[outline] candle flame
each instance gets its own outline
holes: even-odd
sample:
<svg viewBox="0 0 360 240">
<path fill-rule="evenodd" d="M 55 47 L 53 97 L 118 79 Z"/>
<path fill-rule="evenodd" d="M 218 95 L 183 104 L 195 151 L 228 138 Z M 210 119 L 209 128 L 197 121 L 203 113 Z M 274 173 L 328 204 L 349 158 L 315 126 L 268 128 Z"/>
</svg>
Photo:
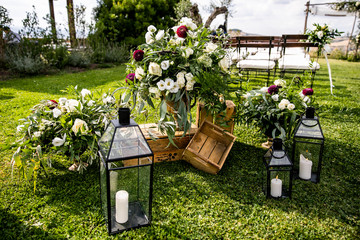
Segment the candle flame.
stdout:
<svg viewBox="0 0 360 240">
<path fill-rule="evenodd" d="M 308 152 L 308 150 L 305 151 Z"/>
<path fill-rule="evenodd" d="M 278 175 L 277 174 L 276 179 L 278 179 Z"/>
</svg>

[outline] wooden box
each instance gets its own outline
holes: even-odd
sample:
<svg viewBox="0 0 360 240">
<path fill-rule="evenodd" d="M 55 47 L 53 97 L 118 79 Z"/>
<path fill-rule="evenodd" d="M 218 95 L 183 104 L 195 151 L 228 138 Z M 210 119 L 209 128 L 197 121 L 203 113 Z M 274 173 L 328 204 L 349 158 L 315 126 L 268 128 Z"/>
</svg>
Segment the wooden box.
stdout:
<svg viewBox="0 0 360 240">
<path fill-rule="evenodd" d="M 232 134 L 234 130 L 234 118 L 233 120 L 235 113 L 235 104 L 230 100 L 226 100 L 226 107 L 227 105 L 225 119 L 222 119 L 222 125 L 220 122 L 220 117 L 217 117 L 214 121 L 213 116 L 212 116 L 207 113 L 202 103 L 198 103 L 197 107 L 196 124 L 197 127 L 200 127 L 202 123 L 206 120 L 219 126 Z M 222 126 L 225 124 L 227 126 Z"/>
<path fill-rule="evenodd" d="M 158 131 L 157 125 L 154 122 L 149 124 L 143 124 L 139 125 L 148 143 L 154 154 L 154 163 L 162 162 L 167 161 L 174 161 L 182 159 L 183 152 L 190 141 L 194 135 L 198 128 L 193 124 L 192 125 L 190 130 L 183 138 L 183 131 L 176 131 L 174 141 L 177 147 L 169 143 L 167 135 L 162 133 Z M 153 137 L 157 138 L 157 140 L 154 140 L 150 137 L 149 130 Z"/>
<path fill-rule="evenodd" d="M 187 161 L 197 168 L 206 172 L 213 174 L 217 174 L 221 169 L 231 149 L 236 138 L 235 136 L 216 125 L 206 120 L 205 120 L 192 139 L 189 144 L 186 148 L 183 154 L 183 159 Z"/>
</svg>

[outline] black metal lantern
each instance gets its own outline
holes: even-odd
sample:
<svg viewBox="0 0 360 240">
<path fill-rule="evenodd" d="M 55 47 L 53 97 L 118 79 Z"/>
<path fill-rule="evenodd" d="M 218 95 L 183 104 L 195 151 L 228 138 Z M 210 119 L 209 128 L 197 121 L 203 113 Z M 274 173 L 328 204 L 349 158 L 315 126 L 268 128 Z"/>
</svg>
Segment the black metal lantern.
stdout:
<svg viewBox="0 0 360 240">
<path fill-rule="evenodd" d="M 263 190 L 267 198 L 282 198 L 287 197 L 291 198 L 292 186 L 292 171 L 293 165 L 290 159 L 287 154 L 284 146 L 281 139 L 275 138 L 272 145 L 263 157 L 263 161 L 265 166 Z"/>
<path fill-rule="evenodd" d="M 139 127 L 132 119 L 127 120 L 122 118 L 111 121 L 103 136 L 99 139 L 99 154 L 101 159 L 100 166 L 100 174 L 101 196 L 104 214 L 108 224 L 108 230 L 109 234 L 113 234 L 130 229 L 149 225 L 151 221 L 153 168 L 153 153 Z M 119 115 L 124 112 L 127 116 L 129 111 L 119 111 Z M 120 124 L 120 119 L 122 123 L 127 122 L 129 124 Z"/>
<path fill-rule="evenodd" d="M 320 175 L 322 162 L 322 158 L 324 145 L 324 136 L 320 125 L 318 116 L 315 113 L 315 109 L 311 107 L 307 107 L 305 114 L 300 119 L 300 121 L 294 132 L 294 142 L 292 155 L 292 159 L 294 163 L 294 175 L 296 179 L 298 178 L 304 180 L 311 180 L 311 182 L 318 183 L 320 180 Z"/>
</svg>

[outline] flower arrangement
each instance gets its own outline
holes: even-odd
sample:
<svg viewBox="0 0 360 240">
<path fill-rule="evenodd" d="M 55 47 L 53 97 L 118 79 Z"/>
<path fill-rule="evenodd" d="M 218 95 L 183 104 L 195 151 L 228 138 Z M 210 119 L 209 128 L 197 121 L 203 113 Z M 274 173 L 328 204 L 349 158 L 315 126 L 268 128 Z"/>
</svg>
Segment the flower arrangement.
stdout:
<svg viewBox="0 0 360 240">
<path fill-rule="evenodd" d="M 114 109 L 115 98 L 107 93 L 100 97 L 95 97 L 89 90 L 85 89 L 78 91 L 76 87 L 69 87 L 66 92 L 75 97 L 70 99 L 64 98 L 60 98 L 57 100 L 44 100 L 32 108 L 32 113 L 24 119 L 21 119 L 21 124 L 17 126 L 17 134 L 22 138 L 18 141 L 19 146 L 12 159 L 12 165 L 18 167 L 24 176 L 30 178 L 29 173 L 36 177 L 38 169 L 46 167 L 42 157 L 42 150 L 60 152 L 69 155 L 71 160 L 76 163 L 76 170 L 83 170 L 87 164 L 91 164 L 97 153 L 97 140 L 102 134 L 108 124 Z M 83 156 L 86 151 L 88 156 L 87 163 L 83 162 Z"/>
<path fill-rule="evenodd" d="M 216 42 L 214 42 L 208 29 L 196 26 L 190 18 L 182 18 L 177 26 L 167 30 L 159 30 L 154 26 L 149 26 L 148 31 L 145 36 L 146 43 L 140 46 L 134 51 L 131 59 L 128 64 L 126 80 L 130 93 L 135 98 L 126 97 L 126 99 L 135 99 L 135 106 L 140 113 L 148 106 L 159 108 L 159 113 L 158 126 L 161 131 L 166 131 L 170 140 L 175 131 L 176 127 L 183 129 L 185 133 L 190 128 L 191 116 L 191 105 L 197 100 L 204 102 L 209 111 L 214 113 L 226 109 L 224 97 L 229 72 L 228 68 L 230 62 L 226 56 L 226 51 L 221 47 L 227 40 L 227 36 L 219 33 Z"/>
<path fill-rule="evenodd" d="M 336 36 L 340 36 L 342 32 L 338 32 L 338 30 L 336 29 L 330 29 L 328 25 L 324 24 L 324 26 L 322 26 L 316 23 L 313 24 L 313 29 L 307 31 L 306 35 L 308 35 L 308 41 L 313 43 L 318 46 L 318 53 L 320 54 L 322 50 L 326 44 L 330 44 L 331 40 L 335 38 Z"/>
<path fill-rule="evenodd" d="M 279 137 L 285 140 L 291 139 L 291 135 L 296 125 L 296 122 L 300 115 L 304 110 L 312 101 L 313 89 L 309 88 L 301 89 L 301 87 L 294 84 L 294 79 L 288 84 L 284 79 L 278 79 L 274 81 L 274 85 L 268 87 L 264 87 L 258 90 L 251 90 L 241 97 L 239 106 L 238 106 L 240 117 L 239 115 L 239 120 L 244 122 L 247 124 L 252 124 L 260 128 L 260 131 L 267 136 L 272 138 Z"/>
</svg>

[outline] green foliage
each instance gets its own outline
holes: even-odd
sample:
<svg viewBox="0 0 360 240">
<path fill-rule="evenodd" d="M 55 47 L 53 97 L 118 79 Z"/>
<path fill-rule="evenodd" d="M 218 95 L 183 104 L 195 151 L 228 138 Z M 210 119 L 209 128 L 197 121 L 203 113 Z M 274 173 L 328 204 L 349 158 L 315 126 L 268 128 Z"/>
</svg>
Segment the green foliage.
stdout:
<svg viewBox="0 0 360 240">
<path fill-rule="evenodd" d="M 330 29 L 325 23 L 322 27 L 320 24 L 314 23 L 313 25 L 313 29 L 311 30 L 307 30 L 306 34 L 308 37 L 308 41 L 314 43 L 318 48 L 318 54 L 320 55 L 322 51 L 322 50 L 326 44 L 330 44 L 332 39 L 333 39 L 337 36 L 340 36 L 342 32 L 340 32 L 336 29 Z"/>
<path fill-rule="evenodd" d="M 96 29 L 95 34 L 112 42 L 125 42 L 125 43 L 133 46 L 138 45 L 144 42 L 143 38 L 146 32 L 146 28 L 151 24 L 155 25 L 162 29 L 172 26 L 173 23 L 171 18 L 175 17 L 174 11 L 174 7 L 178 0 L 137 0 L 139 1 L 101 0 L 99 6 L 95 9 Z"/>
<path fill-rule="evenodd" d="M 315 76 L 314 88 L 317 101 L 322 107 L 319 111 L 321 125 L 325 135 L 325 146 L 320 184 L 297 180 L 294 182 L 292 199 L 274 200 L 265 198 L 261 188 L 263 164 L 262 157 L 266 152 L 259 147 L 265 138 L 256 133 L 257 129 L 242 125 L 236 125 L 234 133 L 237 139 L 221 171 L 216 175 L 207 174 L 182 161 L 154 164 L 153 212 L 151 226 L 124 232 L 113 236 L 108 236 L 106 223 L 101 209 L 98 165 L 91 165 L 85 175 L 68 172 L 69 159 L 61 154 L 51 154 L 52 167 L 47 170 L 49 177 L 39 174 L 36 195 L 29 191 L 29 186 L 15 178 L 11 178 L 10 158 L 16 149 L 11 145 L 15 140 L 14 131 L 18 119 L 28 115 L 30 107 L 36 104 L 42 99 L 56 99 L 60 97 L 71 97 L 59 91 L 70 84 L 89 89 L 93 92 L 103 89 L 115 89 L 125 74 L 125 66 L 120 66 L 110 69 L 101 69 L 73 74 L 66 74 L 20 78 L 9 81 L 0 81 L 0 150 L 0 230 L 2 239 L 200 239 L 359 239 L 360 221 L 359 217 L 360 151 L 359 127 L 360 117 L 359 87 L 358 80 L 360 63 L 349 62 L 330 59 L 334 83 L 334 96 L 330 95 L 328 75 L 326 67 L 321 67 Z M 325 59 L 319 59 L 320 66 L 326 65 Z"/>
<path fill-rule="evenodd" d="M 87 53 L 86 51 L 78 50 L 73 50 L 70 54 L 68 58 L 68 62 L 70 66 L 77 67 L 81 67 L 85 68 L 89 66 L 90 64 L 90 58 Z"/>
<path fill-rule="evenodd" d="M 174 9 L 176 18 L 175 19 L 176 22 L 180 21 L 181 18 L 186 17 L 190 17 L 190 11 L 192 4 L 190 0 L 181 0 L 176 4 Z"/>
<path fill-rule="evenodd" d="M 32 75 L 35 75 L 41 73 L 45 70 L 47 63 L 47 62 L 43 60 L 40 56 L 41 55 L 36 55 L 34 56 L 29 53 L 28 54 L 24 54 L 20 51 L 16 50 L 14 51 L 16 52 L 8 53 L 7 58 L 8 56 L 8 61 L 7 61 L 9 65 L 11 70 L 17 73 Z"/>
<path fill-rule="evenodd" d="M 12 20 L 9 16 L 8 10 L 5 7 L 1 6 L 0 7 L 0 32 L 2 32 L 4 30 L 8 29 L 12 21 Z"/>
</svg>

